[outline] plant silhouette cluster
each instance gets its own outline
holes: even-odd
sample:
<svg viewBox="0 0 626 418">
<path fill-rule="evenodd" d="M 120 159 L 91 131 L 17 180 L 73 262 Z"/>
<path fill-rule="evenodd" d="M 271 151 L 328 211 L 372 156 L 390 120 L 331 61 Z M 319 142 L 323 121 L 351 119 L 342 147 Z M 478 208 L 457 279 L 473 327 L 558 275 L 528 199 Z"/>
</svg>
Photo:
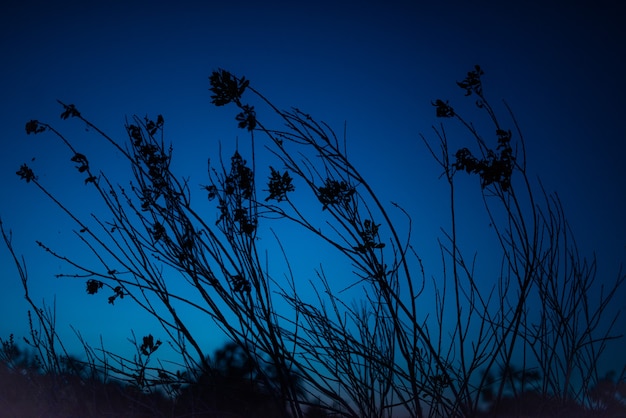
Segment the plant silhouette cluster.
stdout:
<svg viewBox="0 0 626 418">
<path fill-rule="evenodd" d="M 591 290 L 600 286 L 596 279 L 596 260 L 580 256 L 558 195 L 546 192 L 527 172 L 523 134 L 507 105 L 503 117 L 484 95 L 483 70 L 476 65 L 458 85 L 465 95 L 477 97 L 474 109 L 485 121 L 471 124 L 445 99 L 431 102 L 442 123 L 434 128 L 434 141 L 421 136 L 427 153 L 439 164 L 448 194 L 449 225 L 442 227 L 440 271 L 428 272 L 413 244 L 411 216 L 397 204 L 382 202 L 364 174 L 347 157 L 345 137 L 341 142 L 330 127 L 298 109 L 280 110 L 244 78 L 220 69 L 209 77 L 212 104 L 235 108 L 234 123 L 250 137 L 249 145 L 236 146 L 229 161 L 207 166 L 207 182 L 197 191 L 209 199 L 193 199 L 189 181 L 172 173 L 173 146 L 164 142 L 164 118 L 133 117 L 126 125 L 127 139 L 118 142 L 90 122 L 75 106 L 62 103 L 62 119 L 78 120 L 125 157 L 132 171 L 130 187 L 112 183 L 104 170 L 96 171 L 83 152 L 51 125 L 32 119 L 25 126 L 27 134 L 50 134 L 62 141 L 86 187 L 100 199 L 102 211 L 85 220 L 53 195 L 26 163 L 15 174 L 56 203 L 76 224 L 76 234 L 98 261 L 89 264 L 38 241 L 43 250 L 67 263 L 72 271 L 57 276 L 86 282 L 86 294 L 97 299 L 106 290 L 109 303 L 131 303 L 153 316 L 161 327 L 131 338 L 137 354 L 128 357 L 82 341 L 87 359 L 73 379 L 98 381 L 96 392 L 109 393 L 108 380 L 126 382 L 114 390 L 127 401 L 126 416 L 289 417 L 409 417 L 618 416 L 623 413 L 626 370 L 602 377 L 596 366 L 608 344 L 616 339 L 610 307 L 626 279 L 620 270 L 614 282 L 601 284 L 601 295 L 592 297 Z M 37 372 L 53 380 L 67 373 L 62 358 L 69 358 L 55 327 L 54 307 L 40 307 L 30 299 L 26 262 L 15 254 L 9 233 L 2 227 L 3 238 L 14 259 L 31 311 L 29 345 L 38 357 Z M 464 205 L 458 201 L 458 177 L 464 172 L 479 178 L 477 188 L 495 245 L 494 253 L 466 259 L 467 236 L 462 234 Z M 343 274 L 321 265 L 313 281 L 292 262 L 286 236 L 275 236 L 277 245 L 267 245 L 276 224 L 288 225 L 301 242 L 312 238 L 332 249 L 351 271 Z M 211 357 L 199 342 L 207 328 L 219 329 L 231 343 Z M 4 342 L 3 372 L 20 381 L 12 339 Z M 176 350 L 178 368 L 166 367 L 159 357 L 164 343 Z M 501 266 L 491 281 L 480 278 L 475 266 L 481 263 Z M 106 406 L 95 401 L 81 416 L 106 415 Z M 460 124 L 464 135 L 450 139 L 444 124 Z M 191 326 L 190 313 L 207 324 L 200 332 Z M 257 159 L 258 140 L 269 153 L 269 161 Z M 276 116 L 282 125 L 268 123 Z"/>
<path fill-rule="evenodd" d="M 485 158 L 479 160 L 473 156 L 467 148 L 463 148 L 457 151 L 455 155 L 457 160 L 454 164 L 454 168 L 458 170 L 464 170 L 468 173 L 478 174 L 481 180 L 481 187 L 484 188 L 494 183 L 498 184 L 504 192 L 508 191 L 511 185 L 511 176 L 513 172 L 513 164 L 514 162 L 513 151 L 510 145 L 511 133 L 510 131 L 497 130 L 498 142 L 497 151 L 487 150 L 487 154 Z"/>
<path fill-rule="evenodd" d="M 479 141 L 483 155 L 480 159 L 475 157 L 469 149 L 464 147 L 455 152 L 456 161 L 453 165 L 454 169 L 480 175 L 482 189 L 495 183 L 499 185 L 505 193 L 511 186 L 511 177 L 513 172 L 515 159 L 511 145 L 512 131 L 504 130 L 496 127 L 497 144 L 496 151 L 486 147 L 483 142 Z M 483 95 L 481 77 L 484 73 L 478 64 L 474 70 L 470 71 L 465 79 L 456 85 L 466 90 L 466 96 L 474 94 L 479 97 L 477 104 L 479 108 L 487 107 L 489 114 L 493 115 L 492 110 Z M 438 99 L 433 104 L 436 108 L 436 117 L 449 118 L 456 116 L 453 108 L 445 101 Z"/>
<path fill-rule="evenodd" d="M 248 202 L 252 199 L 254 191 L 254 178 L 252 169 L 246 165 L 246 160 L 236 151 L 231 158 L 231 166 L 230 173 L 221 179 L 222 185 L 220 190 L 215 184 L 205 187 L 209 193 L 209 200 L 212 200 L 216 195 L 220 195 L 218 208 L 220 211 L 220 216 L 216 224 L 222 222 L 226 228 L 230 223 L 235 223 L 239 225 L 239 232 L 250 236 L 255 231 L 257 222 L 255 214 L 251 212 Z"/>
<path fill-rule="evenodd" d="M 322 210 L 326 210 L 329 205 L 349 204 L 350 200 L 356 191 L 345 181 L 338 181 L 333 179 L 327 178 L 323 186 L 318 187 L 318 199 L 323 205 Z"/>
<path fill-rule="evenodd" d="M 265 200 L 266 202 L 270 200 L 275 200 L 278 202 L 280 202 L 287 199 L 287 193 L 295 191 L 295 187 L 292 183 L 293 180 L 287 171 L 281 173 L 270 166 L 271 173 L 269 181 L 268 180 L 269 196 Z"/>
</svg>

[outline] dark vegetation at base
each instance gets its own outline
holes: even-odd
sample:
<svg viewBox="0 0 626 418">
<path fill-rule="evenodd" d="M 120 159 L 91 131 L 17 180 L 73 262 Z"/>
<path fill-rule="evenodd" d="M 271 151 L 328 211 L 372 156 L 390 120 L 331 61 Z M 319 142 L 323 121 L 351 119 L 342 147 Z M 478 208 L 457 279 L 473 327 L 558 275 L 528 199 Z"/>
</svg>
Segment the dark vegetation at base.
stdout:
<svg viewBox="0 0 626 418">
<path fill-rule="evenodd" d="M 180 382 L 170 382 L 169 389 L 176 387 L 176 391 L 168 391 L 166 387 L 139 388 L 136 384 L 102 376 L 87 364 L 71 357 L 62 359 L 67 368 L 62 373 L 43 373 L 37 357 L 17 348 L 11 339 L 4 341 L 0 361 L 0 416 L 5 417 L 209 417 L 240 417 L 253 418 L 287 416 L 286 405 L 271 388 L 272 382 L 264 381 L 269 374 L 264 371 L 237 344 L 229 343 L 215 353 L 211 362 L 213 367 L 209 370 L 198 371 L 190 379 L 187 372 L 180 373 Z M 312 408 L 307 417 L 321 417 L 326 415 Z"/>
<path fill-rule="evenodd" d="M 272 375 L 269 370 L 264 370 L 239 346 L 234 343 L 229 343 L 215 353 L 212 363 L 212 367 L 197 372 L 194 381 L 190 384 L 182 387 L 176 399 L 174 411 L 178 414 L 202 417 L 238 416 L 242 417 L 259 418 L 270 416 L 280 417 L 288 415 L 285 403 L 281 401 L 280 395 L 273 389 L 276 385 L 271 382 Z"/>
<path fill-rule="evenodd" d="M 194 379 L 186 378 L 187 373 L 180 373 L 181 381 L 170 385 L 178 388 L 173 396 L 168 396 L 162 388 L 149 390 L 139 388 L 131 383 L 101 376 L 85 363 L 72 357 L 66 357 L 60 362 L 66 365 L 66 370 L 59 374 L 42 372 L 38 358 L 16 347 L 12 338 L 2 342 L 0 357 L 0 409 L 3 417 L 127 417 L 131 418 L 156 417 L 199 417 L 213 418 L 230 417 L 253 418 L 288 416 L 286 405 L 272 389 L 272 382 L 266 382 L 271 373 L 260 373 L 259 365 L 240 347 L 230 342 L 214 353 L 211 370 L 196 371 Z M 609 373 L 591 389 L 588 397 L 604 407 L 592 411 L 573 401 L 547 397 L 535 390 L 521 390 L 522 380 L 508 369 L 499 377 L 508 379 L 510 392 L 502 398 L 497 406 L 492 402 L 490 386 L 485 389 L 482 397 L 487 406 L 482 416 L 515 417 L 608 417 L 613 418 L 626 417 L 626 381 L 616 382 L 614 373 Z M 333 416 L 326 411 L 312 404 L 305 412 L 305 418 L 320 418 Z M 498 379 L 493 379 L 494 386 Z"/>
<path fill-rule="evenodd" d="M 145 393 L 132 386 L 111 380 L 105 381 L 95 378 L 86 378 L 73 374 L 43 374 L 32 364 L 26 366 L 12 365 L 3 362 L 0 366 L 0 404 L 1 416 L 14 418 L 45 417 L 127 417 L 131 418 L 169 416 L 167 412 L 172 403 L 160 393 Z"/>
<path fill-rule="evenodd" d="M 507 418 L 520 417 L 553 418 L 573 418 L 602 417 L 611 418 L 626 417 L 626 381 L 615 381 L 615 374 L 611 372 L 601 379 L 589 390 L 588 399 L 600 406 L 593 409 L 588 408 L 571 399 L 560 399 L 554 396 L 549 396 L 537 390 L 524 390 L 520 389 L 522 382 L 518 377 L 523 374 L 512 374 L 510 369 L 503 371 L 500 377 L 508 380 L 508 385 L 510 392 L 501 398 L 498 403 L 492 402 L 490 406 L 484 413 L 485 417 L 495 417 Z M 492 387 L 488 386 L 483 393 L 483 401 L 493 401 L 489 394 Z M 538 375 L 534 377 L 538 379 Z"/>
</svg>

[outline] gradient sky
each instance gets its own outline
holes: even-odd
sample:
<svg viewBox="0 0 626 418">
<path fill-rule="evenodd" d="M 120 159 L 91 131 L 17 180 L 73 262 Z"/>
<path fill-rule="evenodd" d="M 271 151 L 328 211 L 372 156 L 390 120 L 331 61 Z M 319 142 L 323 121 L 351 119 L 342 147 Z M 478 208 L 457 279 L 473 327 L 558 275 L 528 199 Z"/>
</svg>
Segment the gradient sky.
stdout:
<svg viewBox="0 0 626 418">
<path fill-rule="evenodd" d="M 94 344 L 101 334 L 107 348 L 126 349 L 131 327 L 139 334 L 160 332 L 157 328 L 137 329 L 141 322 L 123 302 L 111 307 L 105 299 L 86 296 L 83 281 L 59 280 L 53 276 L 68 269 L 36 247 L 35 238 L 61 249 L 82 251 L 73 238 L 72 223 L 35 188 L 20 181 L 14 172 L 27 161 L 45 185 L 82 213 L 96 211 L 69 161 L 68 151 L 50 135 L 26 136 L 23 123 L 34 118 L 54 125 L 81 146 L 93 166 L 119 172 L 120 181 L 127 182 L 128 169 L 120 155 L 99 143 L 77 123 L 60 120 L 57 99 L 75 104 L 82 114 L 111 135 L 124 138 L 124 116 L 162 114 L 166 122 L 166 139 L 173 142 L 175 166 L 195 184 L 205 183 L 206 157 L 216 158 L 219 140 L 228 156 L 237 137 L 246 138 L 233 122 L 233 109 L 218 109 L 209 104 L 208 75 L 219 67 L 249 78 L 252 84 L 281 108 L 296 106 L 331 125 L 339 134 L 347 122 L 348 152 L 386 201 L 397 201 L 415 217 L 414 245 L 434 271 L 440 263 L 435 249 L 440 226 L 446 227 L 446 189 L 439 170 L 419 138 L 420 132 L 433 139 L 431 126 L 439 123 L 429 102 L 441 97 L 474 115 L 472 104 L 455 85 L 475 63 L 485 68 L 484 91 L 498 106 L 504 98 L 515 112 L 524 133 L 532 175 L 539 175 L 548 191 L 558 191 L 583 254 L 598 253 L 600 275 L 613 280 L 626 256 L 626 167 L 626 126 L 623 122 L 626 92 L 626 14 L 617 1 L 571 2 L 431 1 L 197 2 L 183 1 L 47 2 L 7 1 L 0 12 L 0 215 L 6 228 L 12 228 L 16 250 L 26 256 L 34 298 L 52 303 L 56 296 L 59 331 L 73 341 L 70 323 Z M 27 335 L 26 305 L 17 273 L 7 250 L 0 247 L 0 337 Z M 321 250 L 317 259 L 293 254 L 307 277 L 313 277 L 312 268 L 334 255 Z M 476 228 L 484 231 L 485 219 L 476 214 Z M 490 259 L 478 242 L 479 256 Z M 626 332 L 623 321 L 618 332 Z"/>
</svg>

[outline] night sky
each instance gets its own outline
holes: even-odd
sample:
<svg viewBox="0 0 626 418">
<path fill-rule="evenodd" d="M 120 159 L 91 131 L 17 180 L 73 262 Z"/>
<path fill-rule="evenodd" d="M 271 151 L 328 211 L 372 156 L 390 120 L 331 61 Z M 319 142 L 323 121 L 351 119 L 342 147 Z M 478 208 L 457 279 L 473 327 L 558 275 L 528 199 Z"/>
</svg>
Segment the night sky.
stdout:
<svg viewBox="0 0 626 418">
<path fill-rule="evenodd" d="M 66 134 L 91 161 L 121 183 L 128 184 L 128 167 L 121 155 L 75 121 L 60 121 L 58 100 L 75 104 L 82 114 L 109 134 L 123 140 L 125 117 L 163 114 L 166 122 L 166 139 L 174 145 L 174 170 L 189 179 L 198 202 L 204 205 L 200 184 L 206 183 L 206 158 L 218 159 L 220 141 L 226 158 L 233 152 L 237 138 L 243 151 L 248 135 L 235 127 L 234 109 L 216 108 L 210 103 L 208 76 L 219 67 L 245 77 L 280 108 L 298 107 L 342 133 L 346 123 L 348 153 L 386 203 L 394 200 L 414 216 L 413 244 L 424 260 L 428 276 L 436 274 L 440 261 L 437 245 L 441 227 L 448 227 L 446 185 L 419 135 L 435 140 L 431 126 L 438 124 L 431 101 L 446 98 L 470 119 L 483 117 L 455 84 L 477 63 L 485 70 L 484 92 L 501 111 L 503 99 L 511 106 L 523 131 L 532 176 L 539 176 L 548 192 L 558 191 L 583 254 L 597 254 L 601 280 L 612 281 L 626 257 L 626 164 L 626 124 L 622 123 L 626 109 L 626 14 L 617 2 L 426 2 L 296 2 L 183 2 L 4 2 L 0 15 L 0 216 L 6 228 L 12 230 L 15 249 L 26 257 L 34 301 L 56 302 L 58 330 L 80 354 L 70 324 L 80 331 L 87 341 L 98 344 L 99 335 L 111 350 L 128 350 L 130 333 L 159 335 L 159 327 L 137 314 L 129 303 L 107 304 L 105 295 L 87 296 L 83 280 L 57 279 L 54 275 L 70 270 L 37 247 L 35 239 L 72 255 L 85 251 L 71 231 L 77 227 L 35 187 L 20 180 L 15 173 L 22 163 L 28 163 L 46 186 L 82 216 L 99 210 L 69 160 L 70 152 L 50 134 L 25 136 L 24 123 L 33 118 L 50 124 Z M 4 245 L 0 250 L 0 338 L 13 333 L 19 338 L 27 334 L 27 309 L 17 271 Z M 333 250 L 315 248 L 316 242 L 300 242 L 304 247 L 289 247 L 303 280 L 313 279 L 319 263 L 333 265 Z M 467 251 L 476 251 L 487 272 L 494 261 L 485 240 L 468 232 Z M 483 212 L 465 212 L 464 217 L 476 231 L 489 231 Z M 205 344 L 220 344 L 224 339 L 207 324 Z M 467 195 L 479 195 L 478 181 L 466 181 Z M 615 331 L 626 332 L 625 321 L 620 321 Z M 207 202 L 207 213 L 213 217 L 214 204 Z M 616 308 L 626 309 L 624 293 Z M 294 239 L 285 228 L 285 240 Z M 271 248 L 272 237 L 263 237 Z"/>
</svg>

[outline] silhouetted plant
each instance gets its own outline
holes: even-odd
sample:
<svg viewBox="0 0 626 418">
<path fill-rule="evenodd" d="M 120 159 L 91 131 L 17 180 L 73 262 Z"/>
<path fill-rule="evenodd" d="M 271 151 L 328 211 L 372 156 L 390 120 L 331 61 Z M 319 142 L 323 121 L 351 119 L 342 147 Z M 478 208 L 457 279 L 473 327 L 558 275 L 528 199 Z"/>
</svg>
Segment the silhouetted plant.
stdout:
<svg viewBox="0 0 626 418">
<path fill-rule="evenodd" d="M 411 243 L 411 230 L 398 230 L 396 215 L 411 217 L 397 205 L 383 204 L 362 173 L 351 162 L 332 128 L 297 109 L 280 110 L 245 80 L 221 69 L 209 76 L 212 104 L 236 106 L 235 124 L 250 133 L 249 159 L 237 146 L 228 164 L 208 167 L 208 184 L 201 189 L 215 206 L 217 222 L 209 222 L 192 203 L 190 184 L 170 171 L 174 151 L 163 140 L 164 117 L 134 118 L 126 127 L 129 142 L 126 147 L 97 128 L 72 105 L 63 104 L 62 119 L 77 118 L 127 158 L 134 176 L 129 190 L 111 183 L 105 173 L 95 174 L 86 157 L 52 126 L 32 119 L 26 125 L 27 134 L 53 133 L 68 147 L 77 170 L 100 197 L 108 213 L 89 222 L 78 217 L 51 194 L 25 163 L 16 174 L 51 197 L 77 224 L 79 235 L 101 264 L 88 267 L 40 243 L 43 249 L 76 267 L 78 274 L 60 275 L 86 279 L 87 293 L 112 292 L 109 301 L 132 301 L 158 319 L 165 338 L 148 334 L 139 341 L 132 337 L 138 353 L 131 359 L 86 345 L 91 365 L 106 364 L 106 370 L 133 384 L 137 393 L 154 394 L 157 387 L 166 388 L 187 413 L 251 416 L 256 403 L 275 416 L 318 416 L 385 417 L 394 415 L 462 417 L 524 412 L 518 406 L 540 406 L 530 414 L 552 413 L 555 406 L 600 411 L 603 398 L 590 392 L 598 380 L 594 366 L 612 335 L 612 323 L 603 330 L 600 320 L 626 278 L 622 273 L 595 302 L 588 293 L 595 280 L 595 260 L 588 262 L 578 254 L 559 199 L 528 179 L 523 136 L 510 110 L 512 130 L 504 125 L 484 94 L 482 69 L 476 65 L 458 85 L 487 116 L 489 136 L 484 136 L 445 100 L 434 100 L 435 115 L 449 123 L 460 123 L 468 136 L 457 150 L 451 146 L 443 126 L 435 129 L 436 143 L 421 138 L 440 167 L 450 193 L 450 223 L 441 242 L 442 274 L 431 284 Z M 279 240 L 287 265 L 287 280 L 279 282 L 261 260 L 260 225 L 285 221 L 336 249 L 354 271 L 348 287 L 361 296 L 348 301 L 321 267 L 310 292 L 302 292 Z M 478 177 L 484 206 L 499 245 L 501 273 L 494 283 L 482 284 L 461 250 L 456 192 L 458 175 L 464 173 Z M 184 305 L 218 326 L 234 342 L 210 361 L 181 312 Z M 177 349 L 185 369 L 176 373 L 150 362 L 164 339 Z M 255 158 L 255 135 L 261 132 L 274 159 L 265 177 Z M 32 334 L 44 343 L 32 343 L 55 368 L 57 333 Z M 319 202 L 317 217 L 299 207 L 290 196 L 307 193 Z M 54 330 L 49 311 L 35 311 L 45 330 Z M 264 110 L 278 117 L 284 127 L 265 126 Z M 189 287 L 176 294 L 170 280 L 176 273 Z M 434 313 L 420 310 L 422 298 L 435 300 Z M 275 309 L 276 297 L 287 304 L 288 311 Z M 518 372 L 510 367 L 514 359 L 524 364 Z M 270 194 L 264 199 L 256 198 L 259 187 Z M 488 400 L 489 411 L 481 411 L 481 400 Z M 531 313 L 529 307 L 538 300 L 540 308 Z M 14 256 L 21 275 L 24 265 Z"/>
<path fill-rule="evenodd" d="M 292 183 L 292 179 L 286 170 L 282 175 L 270 165 L 271 175 L 268 183 L 269 191 L 269 195 L 264 201 L 275 200 L 279 202 L 287 199 L 287 193 L 295 191 L 295 187 Z"/>
</svg>

